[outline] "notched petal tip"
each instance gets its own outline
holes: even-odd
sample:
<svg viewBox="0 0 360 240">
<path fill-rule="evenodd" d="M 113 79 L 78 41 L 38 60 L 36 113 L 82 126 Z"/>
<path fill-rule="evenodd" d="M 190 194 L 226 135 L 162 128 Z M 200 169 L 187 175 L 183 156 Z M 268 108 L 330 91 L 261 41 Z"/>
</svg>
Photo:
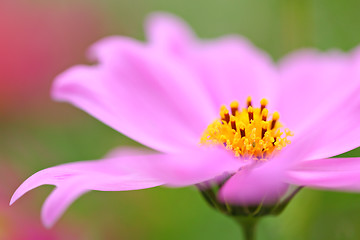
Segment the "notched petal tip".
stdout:
<svg viewBox="0 0 360 240">
<path fill-rule="evenodd" d="M 185 47 L 192 42 L 195 41 L 195 35 L 191 29 L 186 22 L 174 15 L 167 13 L 157 12 L 159 13 L 154 13 L 148 16 L 145 23 L 145 29 L 147 38 L 151 45 L 155 45 L 161 48 L 165 48 L 175 50 L 177 51 Z"/>
<path fill-rule="evenodd" d="M 113 62 L 118 62 L 117 65 L 124 57 L 125 53 L 130 53 L 132 52 L 136 53 L 145 50 L 145 44 L 135 39 L 129 37 L 123 36 L 110 36 L 102 39 L 93 44 L 89 49 L 87 53 L 87 56 L 90 61 L 98 62 L 101 64 L 106 64 L 110 65 L 115 63 Z"/>
<path fill-rule="evenodd" d="M 166 12 L 153 12 L 146 17 L 145 24 L 145 30 L 148 34 L 149 33 L 153 30 L 166 30 L 181 31 L 190 33 L 192 31 L 191 30 L 187 23 L 181 18 L 173 14 Z"/>
<path fill-rule="evenodd" d="M 55 79 L 51 89 L 51 96 L 53 100 L 58 101 L 69 101 L 73 98 L 79 93 L 87 94 L 86 89 L 83 85 L 85 84 L 82 81 L 86 80 L 93 85 L 96 84 L 101 84 L 94 81 L 91 81 L 97 73 L 97 69 L 94 67 L 83 65 L 78 65 L 74 66 L 60 74 Z"/>
</svg>

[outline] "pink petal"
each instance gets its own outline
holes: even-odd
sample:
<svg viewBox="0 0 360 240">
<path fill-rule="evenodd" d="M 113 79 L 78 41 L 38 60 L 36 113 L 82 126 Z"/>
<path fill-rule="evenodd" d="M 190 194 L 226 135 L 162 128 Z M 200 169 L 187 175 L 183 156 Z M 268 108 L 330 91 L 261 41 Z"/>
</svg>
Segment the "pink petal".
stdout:
<svg viewBox="0 0 360 240">
<path fill-rule="evenodd" d="M 191 185 L 215 179 L 215 178 L 224 174 L 232 174 L 242 167 L 253 164 L 249 159 L 245 161 L 234 157 L 232 152 L 227 151 L 221 147 L 205 147 L 192 148 L 184 150 L 180 153 L 172 154 L 157 154 L 145 149 L 140 150 L 142 154 L 147 154 L 148 159 L 151 156 L 146 170 L 148 174 L 159 180 L 169 186 L 174 187 L 179 187 Z M 130 149 L 116 148 L 107 155 L 108 157 L 121 156 L 138 155 L 139 151 L 137 149 L 135 153 Z"/>
<path fill-rule="evenodd" d="M 195 41 L 194 35 L 183 21 L 173 16 L 166 14 L 156 14 L 151 16 L 147 24 L 147 33 L 153 46 L 166 53 L 193 71 L 197 76 L 203 86 L 211 95 L 214 105 L 219 108 L 222 104 L 230 104 L 232 100 L 246 101 L 247 96 L 252 96 L 257 105 L 262 98 L 267 98 L 271 101 L 276 93 L 277 77 L 273 63 L 269 56 L 255 47 L 248 41 L 238 36 L 229 36 L 213 41 Z"/>
<path fill-rule="evenodd" d="M 281 177 L 283 173 L 276 171 L 270 171 L 262 169 L 252 171 L 247 169 L 243 169 L 245 170 L 241 170 L 228 180 L 222 188 L 219 194 L 219 199 L 224 202 L 235 205 L 256 205 L 262 202 L 266 204 L 272 204 L 277 202 L 286 192 L 288 188 L 288 184 L 283 182 Z"/>
<path fill-rule="evenodd" d="M 76 181 L 70 182 L 62 184 L 60 188 L 55 188 L 47 198 L 44 203 L 41 213 L 41 218 L 43 223 L 45 227 L 49 228 L 53 226 L 64 213 L 66 210 L 75 200 L 88 191 L 88 190 L 76 186 L 77 182 Z"/>
<path fill-rule="evenodd" d="M 262 202 L 267 204 L 271 204 L 277 201 L 285 192 L 287 188 L 287 184 L 285 184 L 283 180 L 285 171 L 282 167 L 275 164 L 269 164 L 265 163 L 260 166 L 256 166 L 251 168 L 246 168 L 242 169 L 227 181 L 221 189 L 219 193 L 219 199 L 224 202 L 236 205 L 256 205 Z"/>
<path fill-rule="evenodd" d="M 313 137 L 315 143 L 317 147 L 309 159 L 314 159 L 330 157 L 349 151 L 360 146 L 360 127 L 359 123 L 360 119 L 360 96 L 359 94 L 360 88 L 359 86 L 355 92 L 347 98 L 343 105 L 338 107 L 329 115 L 325 116 L 324 120 L 314 126 L 318 129 L 322 129 L 322 131 L 318 131 L 318 135 Z"/>
<path fill-rule="evenodd" d="M 258 49 L 245 39 L 238 36 L 228 36 L 217 40 L 201 43 L 195 48 L 188 51 L 188 56 L 182 60 L 189 64 L 193 71 L 197 73 L 207 91 L 211 93 L 215 105 L 219 107 L 223 104 L 229 104 L 232 100 L 237 100 L 245 106 L 246 98 L 252 96 L 254 105 L 259 107 L 261 98 L 268 98 L 270 110 L 272 110 L 274 96 L 277 94 L 276 89 L 278 83 L 276 70 L 270 57 Z"/>
<path fill-rule="evenodd" d="M 222 149 L 205 147 L 184 151 L 178 154 L 161 154 L 155 153 L 144 155 L 139 155 L 132 150 L 121 151 L 117 150 L 111 153 L 112 158 L 94 161 L 87 161 L 65 164 L 53 167 L 37 172 L 25 181 L 15 192 L 12 197 L 10 204 L 12 204 L 23 195 L 27 192 L 39 186 L 47 184 L 58 186 L 53 191 L 44 204 L 42 214 L 43 221 L 46 226 L 52 226 L 74 200 L 84 193 L 91 190 L 108 191 L 121 191 L 141 189 L 153 187 L 161 185 L 165 183 L 172 186 L 183 186 L 190 185 L 213 179 L 218 176 L 228 172 L 235 172 L 241 166 L 245 164 L 232 156 L 232 154 Z"/>
<path fill-rule="evenodd" d="M 169 186 L 176 187 L 186 186 L 204 182 L 215 178 L 224 174 L 232 174 L 242 167 L 253 163 L 250 161 L 244 161 L 241 159 L 234 157 L 233 153 L 223 149 L 224 148 L 210 147 L 202 147 L 164 158 L 158 158 L 152 162 L 151 170 L 154 176 L 164 182 Z"/>
<path fill-rule="evenodd" d="M 360 112 L 357 110 L 360 109 L 360 96 L 358 93 L 360 90 L 360 84 L 356 89 L 354 86 L 354 91 L 348 95 L 345 99 L 336 106 L 333 106 L 333 109 L 312 122 L 309 126 L 293 137 L 293 142 L 296 142 L 298 137 L 303 137 L 316 146 L 312 150 L 307 157 L 306 160 L 324 158 L 333 156 L 352 150 L 360 145 L 360 126 L 358 123 L 360 119 Z"/>
<path fill-rule="evenodd" d="M 27 192 L 39 186 L 47 184 L 58 186 L 47 199 L 43 207 L 42 216 L 44 224 L 49 227 L 54 224 L 56 220 L 60 217 L 69 205 L 77 198 L 84 193 L 90 190 L 109 191 L 121 191 L 143 189 L 158 186 L 164 183 L 152 177 L 146 172 L 149 167 L 149 159 L 153 159 L 154 155 L 137 156 L 121 156 L 102 160 L 92 161 L 87 161 L 65 164 L 53 167 L 37 172 L 25 181 L 14 193 L 10 202 L 10 205 Z"/>
<path fill-rule="evenodd" d="M 346 191 L 360 191 L 360 158 L 332 158 L 330 159 L 322 159 L 306 161 L 302 162 L 287 173 L 287 182 L 298 185 L 316 188 L 329 189 L 341 190 Z"/>
<path fill-rule="evenodd" d="M 348 151 L 360 145 L 360 137 L 359 139 L 360 128 L 357 123 L 360 119 L 360 115 L 357 110 L 360 106 L 360 99 L 358 95 L 360 88 L 360 51 L 356 50 L 349 56 L 338 52 L 324 53 L 318 53 L 309 51 L 299 52 L 291 56 L 284 60 L 281 66 L 281 80 L 280 89 L 281 93 L 277 107 L 281 115 L 282 122 L 288 127 L 295 132 L 294 141 L 299 136 L 310 133 L 312 139 L 308 139 L 318 146 L 310 159 L 329 157 Z M 317 134 L 313 134 L 314 130 Z"/>
<path fill-rule="evenodd" d="M 210 104 L 205 92 L 196 83 L 198 82 L 187 69 L 155 51 L 141 44 L 125 38 L 111 37 L 101 41 L 93 46 L 91 54 L 100 61 L 100 65 L 92 67 L 78 66 L 70 69 L 57 78 L 53 90 L 53 96 L 58 100 L 70 102 L 89 113 L 120 132 L 141 143 L 157 150 L 167 152 L 173 152 L 186 147 L 196 145 L 199 141 L 201 134 L 209 123 L 217 114 L 214 106 Z"/>
<path fill-rule="evenodd" d="M 309 118 L 320 117 L 325 113 L 340 99 L 345 96 L 344 91 L 350 90 L 350 86 L 344 83 L 351 79 L 343 79 L 346 75 L 347 68 L 349 61 L 344 54 L 339 52 L 321 53 L 309 50 L 296 52 L 282 60 L 280 64 L 280 75 L 281 79 L 280 90 L 282 94 L 279 98 L 277 107 L 282 115 L 281 117 L 288 127 L 295 131 L 302 127 L 303 124 L 310 122 Z"/>
</svg>

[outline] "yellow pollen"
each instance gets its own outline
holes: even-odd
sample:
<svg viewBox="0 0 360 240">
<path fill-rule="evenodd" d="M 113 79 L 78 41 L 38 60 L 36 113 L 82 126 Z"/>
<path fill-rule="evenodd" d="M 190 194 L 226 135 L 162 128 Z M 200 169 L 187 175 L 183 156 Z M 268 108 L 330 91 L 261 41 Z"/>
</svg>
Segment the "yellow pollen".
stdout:
<svg viewBox="0 0 360 240">
<path fill-rule="evenodd" d="M 225 105 L 221 106 L 220 112 L 221 120 L 225 122 L 225 123 L 229 123 L 230 117 L 229 112 Z"/>
<path fill-rule="evenodd" d="M 273 120 L 275 120 L 275 121 L 279 119 L 280 117 L 279 113 L 278 112 L 274 112 L 273 115 Z"/>
<path fill-rule="evenodd" d="M 267 105 L 268 104 L 268 100 L 264 98 L 260 101 L 261 107 L 261 111 L 263 111 Z"/>
<path fill-rule="evenodd" d="M 265 121 L 267 120 L 268 112 L 268 108 L 267 110 L 266 108 L 262 110 L 262 120 Z"/>
<path fill-rule="evenodd" d="M 239 104 L 238 101 L 234 101 L 232 102 L 231 102 L 230 106 L 232 115 L 235 116 L 237 111 L 238 111 Z"/>
<path fill-rule="evenodd" d="M 274 129 L 277 121 L 280 117 L 279 113 L 278 112 L 274 112 L 273 115 L 273 119 L 271 123 L 271 129 Z"/>
<path fill-rule="evenodd" d="M 252 106 L 249 106 L 248 109 L 248 111 L 249 122 L 250 124 L 253 119 L 254 121 L 254 115 Z"/>
<path fill-rule="evenodd" d="M 247 107 L 252 106 L 252 101 L 251 103 L 252 99 L 250 95 L 248 98 L 247 96 Z"/>
<path fill-rule="evenodd" d="M 236 101 L 231 102 L 230 106 L 231 112 L 231 116 L 227 107 L 223 105 L 220 109 L 220 119 L 217 119 L 207 127 L 201 138 L 201 144 L 220 145 L 233 152 L 235 156 L 249 158 L 256 160 L 266 160 L 278 152 L 287 145 L 291 143 L 287 138 L 294 135 L 289 129 L 282 129 L 282 125 L 279 121 L 280 116 L 278 112 L 275 112 L 269 115 L 269 111 L 266 107 L 268 102 L 265 98 L 260 101 L 260 108 L 253 107 L 251 101 L 251 96 L 246 99 L 247 107 L 239 109 L 239 103 Z"/>
</svg>

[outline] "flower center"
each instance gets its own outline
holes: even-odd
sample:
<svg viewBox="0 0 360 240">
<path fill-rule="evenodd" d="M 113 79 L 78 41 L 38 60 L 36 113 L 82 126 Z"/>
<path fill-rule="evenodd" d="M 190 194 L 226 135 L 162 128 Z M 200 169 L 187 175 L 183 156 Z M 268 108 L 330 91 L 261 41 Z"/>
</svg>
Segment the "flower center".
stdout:
<svg viewBox="0 0 360 240">
<path fill-rule="evenodd" d="M 278 112 L 270 114 L 266 107 L 268 102 L 265 98 L 260 101 L 260 108 L 254 108 L 252 105 L 251 97 L 247 97 L 247 107 L 239 109 L 239 104 L 237 101 L 233 101 L 230 105 L 230 112 L 224 104 L 220 109 L 220 118 L 211 123 L 204 132 L 201 138 L 201 144 L 221 145 L 225 146 L 227 150 L 232 150 L 237 157 L 251 158 L 255 160 L 265 160 L 269 158 L 288 144 L 292 143 L 286 138 L 294 134 L 288 129 L 282 130 L 282 125 L 279 121 L 280 116 Z"/>
</svg>

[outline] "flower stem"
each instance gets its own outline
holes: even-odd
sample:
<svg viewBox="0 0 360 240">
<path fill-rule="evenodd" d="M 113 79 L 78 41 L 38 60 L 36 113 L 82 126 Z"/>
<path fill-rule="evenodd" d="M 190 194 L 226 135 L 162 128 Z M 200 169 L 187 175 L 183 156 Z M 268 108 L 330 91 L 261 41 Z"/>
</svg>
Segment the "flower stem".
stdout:
<svg viewBox="0 0 360 240">
<path fill-rule="evenodd" d="M 258 218 L 246 217 L 241 217 L 239 218 L 235 218 L 237 222 L 241 227 L 243 231 L 244 237 L 245 240 L 255 240 L 256 227 L 258 220 Z"/>
</svg>

